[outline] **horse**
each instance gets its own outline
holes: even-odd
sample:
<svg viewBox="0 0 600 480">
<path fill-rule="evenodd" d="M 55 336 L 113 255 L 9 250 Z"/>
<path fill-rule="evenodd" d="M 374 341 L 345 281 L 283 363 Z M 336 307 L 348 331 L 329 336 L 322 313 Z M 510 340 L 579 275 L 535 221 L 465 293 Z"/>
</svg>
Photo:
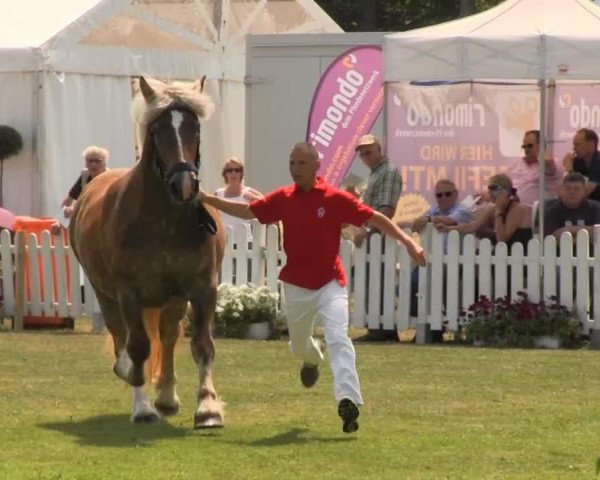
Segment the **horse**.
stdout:
<svg viewBox="0 0 600 480">
<path fill-rule="evenodd" d="M 101 174 L 86 186 L 74 208 L 69 229 L 72 248 L 94 290 L 114 345 L 114 373 L 133 388 L 133 411 L 130 420 L 135 423 L 152 423 L 179 411 L 180 402 L 176 392 L 176 378 L 174 370 L 174 349 L 180 334 L 180 323 L 189 302 L 193 308 L 191 351 L 199 371 L 199 388 L 193 428 L 223 427 L 224 407 L 214 388 L 211 368 L 215 355 L 212 327 L 216 303 L 217 277 L 224 251 L 225 239 L 218 212 L 198 202 L 200 154 L 200 119 L 208 118 L 214 108 L 213 102 L 204 91 L 204 79 L 194 82 L 166 82 L 139 77 L 139 91 L 132 101 L 131 112 L 142 146 L 141 158 L 132 169 L 114 169 Z M 152 406 L 143 389 L 146 379 L 144 364 L 153 360 L 158 363 L 154 378 L 157 394 Z"/>
</svg>

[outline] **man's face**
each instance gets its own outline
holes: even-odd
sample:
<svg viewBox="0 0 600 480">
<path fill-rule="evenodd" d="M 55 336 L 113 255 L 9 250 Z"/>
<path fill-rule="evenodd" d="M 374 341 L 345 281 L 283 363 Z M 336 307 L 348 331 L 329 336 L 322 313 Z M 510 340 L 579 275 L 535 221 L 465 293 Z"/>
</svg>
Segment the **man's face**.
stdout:
<svg viewBox="0 0 600 480">
<path fill-rule="evenodd" d="M 377 143 L 375 143 L 370 145 L 366 145 L 358 147 L 358 154 L 363 162 L 367 167 L 372 168 L 381 160 L 382 156 L 381 151 L 381 146 Z"/>
<path fill-rule="evenodd" d="M 524 136 L 523 142 L 522 146 L 524 154 L 524 158 L 527 163 L 530 164 L 537 162 L 539 153 L 539 144 L 535 134 L 529 133 Z"/>
<path fill-rule="evenodd" d="M 101 156 L 97 155 L 90 154 L 85 160 L 86 167 L 91 176 L 93 177 L 105 171 L 106 167 L 105 160 Z"/>
<path fill-rule="evenodd" d="M 450 209 L 456 202 L 457 198 L 457 190 L 450 184 L 443 183 L 437 185 L 435 193 L 438 206 L 442 211 L 446 211 Z"/>
<path fill-rule="evenodd" d="M 591 156 L 595 153 L 596 147 L 595 142 L 586 140 L 584 132 L 577 132 L 573 138 L 573 149 L 575 153 L 578 157 L 586 157 Z"/>
<path fill-rule="evenodd" d="M 569 208 L 578 208 L 586 197 L 585 183 L 579 182 L 566 182 L 561 185 L 559 194 L 561 199 L 565 205 Z"/>
<path fill-rule="evenodd" d="M 314 182 L 320 163 L 317 159 L 306 150 L 298 148 L 294 148 L 290 154 L 289 167 L 291 176 L 294 182 L 299 186 L 305 189 L 311 187 Z"/>
</svg>

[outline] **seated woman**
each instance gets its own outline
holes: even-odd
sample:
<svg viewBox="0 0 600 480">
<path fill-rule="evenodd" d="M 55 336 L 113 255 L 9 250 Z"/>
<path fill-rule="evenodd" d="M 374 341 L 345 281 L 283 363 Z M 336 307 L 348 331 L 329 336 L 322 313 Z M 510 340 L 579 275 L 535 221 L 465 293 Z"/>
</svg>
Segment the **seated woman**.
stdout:
<svg viewBox="0 0 600 480">
<path fill-rule="evenodd" d="M 505 242 L 510 249 L 514 243 L 522 243 L 526 251 L 528 241 L 533 237 L 531 218 L 531 207 L 520 202 L 511 180 L 506 174 L 498 174 L 491 177 L 488 182 L 488 190 L 493 204 L 488 207 L 482 207 L 471 222 L 464 224 L 448 226 L 444 227 L 443 231 L 457 230 L 461 234 L 473 233 L 481 237 L 489 238 L 494 242 Z"/>
</svg>

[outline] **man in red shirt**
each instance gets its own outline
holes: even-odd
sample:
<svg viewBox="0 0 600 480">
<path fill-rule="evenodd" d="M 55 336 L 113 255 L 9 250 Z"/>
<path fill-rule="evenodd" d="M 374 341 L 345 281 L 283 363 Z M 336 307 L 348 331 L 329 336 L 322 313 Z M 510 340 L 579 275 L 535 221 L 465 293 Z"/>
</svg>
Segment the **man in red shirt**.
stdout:
<svg viewBox="0 0 600 480">
<path fill-rule="evenodd" d="M 256 218 L 262 223 L 283 222 L 284 249 L 288 260 L 278 276 L 283 283 L 285 298 L 285 308 L 292 352 L 303 360 L 300 375 L 302 383 L 307 389 L 315 384 L 319 376 L 319 366 L 323 358 L 323 345 L 312 337 L 315 316 L 319 315 L 323 321 L 325 340 L 329 353 L 338 413 L 343 421 L 343 431 L 349 433 L 358 430 L 359 405 L 363 404 L 355 362 L 355 351 L 348 334 L 348 299 L 345 273 L 339 257 L 342 224 L 352 224 L 358 227 L 366 223 L 395 238 L 405 245 L 411 257 L 421 266 L 426 263 L 423 249 L 384 215 L 363 204 L 350 194 L 333 187 L 316 175 L 320 165 L 317 150 L 310 143 L 302 142 L 294 146 L 290 155 L 289 166 L 294 183 L 278 189 L 247 205 L 199 192 L 200 200 L 234 216 L 246 219 Z"/>
</svg>

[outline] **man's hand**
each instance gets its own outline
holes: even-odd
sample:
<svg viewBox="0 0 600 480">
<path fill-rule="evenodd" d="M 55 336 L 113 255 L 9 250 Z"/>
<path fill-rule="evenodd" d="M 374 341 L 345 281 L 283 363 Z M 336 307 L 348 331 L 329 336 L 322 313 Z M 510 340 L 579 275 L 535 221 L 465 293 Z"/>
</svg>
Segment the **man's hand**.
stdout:
<svg viewBox="0 0 600 480">
<path fill-rule="evenodd" d="M 562 160 L 563 166 L 566 173 L 571 172 L 573 169 L 573 165 L 575 157 L 574 153 L 570 152 L 565 155 Z"/>
<path fill-rule="evenodd" d="M 354 244 L 357 248 L 361 247 L 364 241 L 368 236 L 368 231 L 363 227 L 361 227 L 355 234 L 353 240 Z"/>
<path fill-rule="evenodd" d="M 74 208 L 71 204 L 71 206 L 65 206 L 63 210 L 63 214 L 66 219 L 69 219 L 71 216 Z"/>
<path fill-rule="evenodd" d="M 420 245 L 413 240 L 411 240 L 406 246 L 407 249 L 410 256 L 418 265 L 422 267 L 426 265 L 427 261 L 424 250 Z"/>
<path fill-rule="evenodd" d="M 199 187 L 199 190 L 197 196 L 198 200 L 202 202 L 205 198 L 207 194 L 205 190 L 201 187 Z"/>
<path fill-rule="evenodd" d="M 447 233 L 454 229 L 453 227 L 455 226 L 451 225 L 448 225 L 443 223 L 439 223 L 435 225 L 434 225 L 437 231 L 441 233 Z"/>
</svg>

